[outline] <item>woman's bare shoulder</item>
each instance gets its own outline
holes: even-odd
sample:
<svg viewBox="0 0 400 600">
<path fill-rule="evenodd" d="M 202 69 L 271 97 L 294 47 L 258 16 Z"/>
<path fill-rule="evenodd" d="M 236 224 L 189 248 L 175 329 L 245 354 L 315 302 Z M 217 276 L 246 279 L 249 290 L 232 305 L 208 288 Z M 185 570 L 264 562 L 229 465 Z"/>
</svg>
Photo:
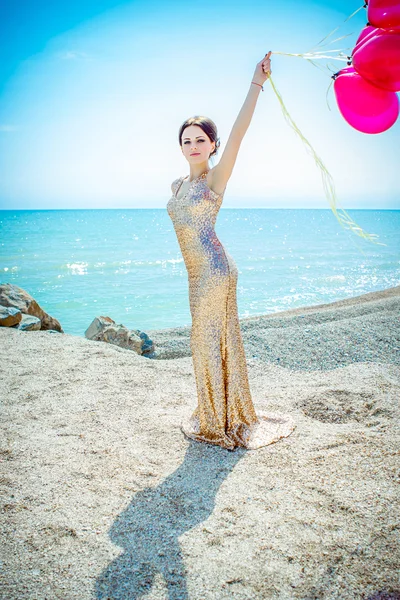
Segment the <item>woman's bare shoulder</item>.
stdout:
<svg viewBox="0 0 400 600">
<path fill-rule="evenodd" d="M 175 192 L 176 187 L 180 182 L 182 178 L 182 176 L 180 176 L 171 183 L 171 188 L 172 192 Z"/>
</svg>

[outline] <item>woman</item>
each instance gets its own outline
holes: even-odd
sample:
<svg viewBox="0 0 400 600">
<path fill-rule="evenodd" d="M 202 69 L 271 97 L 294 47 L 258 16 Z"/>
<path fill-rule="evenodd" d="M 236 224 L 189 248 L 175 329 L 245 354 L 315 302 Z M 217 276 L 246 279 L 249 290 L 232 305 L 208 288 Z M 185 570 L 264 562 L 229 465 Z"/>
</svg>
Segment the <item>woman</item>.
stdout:
<svg viewBox="0 0 400 600">
<path fill-rule="evenodd" d="M 230 450 L 239 447 L 254 449 L 267 445 L 289 435 L 295 426 L 290 416 L 273 413 L 256 413 L 251 397 L 244 348 L 239 324 L 236 293 L 237 289 L 238 270 L 232 258 L 226 251 L 217 237 L 214 228 L 228 180 L 231 176 L 241 142 L 250 123 L 260 89 L 271 73 L 270 52 L 257 64 L 245 102 L 233 127 L 222 156 L 217 166 L 209 169 L 208 158 L 216 154 L 219 144 L 216 127 L 210 118 L 198 116 L 190 118 L 183 123 L 178 134 L 181 150 L 190 167 L 190 175 L 179 178 L 172 183 L 172 195 L 166 207 L 173 223 L 188 273 L 190 310 L 192 318 L 191 338 L 190 342 L 199 404 L 188 421 L 181 424 L 181 429 L 188 438 L 221 446 Z"/>
</svg>

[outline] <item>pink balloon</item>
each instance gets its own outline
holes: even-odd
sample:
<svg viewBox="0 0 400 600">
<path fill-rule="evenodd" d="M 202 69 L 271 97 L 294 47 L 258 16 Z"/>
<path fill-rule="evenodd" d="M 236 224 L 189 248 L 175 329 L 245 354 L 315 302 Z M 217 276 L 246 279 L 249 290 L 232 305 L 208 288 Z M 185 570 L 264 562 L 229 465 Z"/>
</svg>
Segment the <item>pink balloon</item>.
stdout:
<svg viewBox="0 0 400 600">
<path fill-rule="evenodd" d="M 390 28 L 393 27 L 400 26 L 400 4 L 399 0 L 370 0 L 368 4 L 367 17 L 370 24 L 376 27 Z"/>
<path fill-rule="evenodd" d="M 353 55 L 355 51 L 359 49 L 362 45 L 371 39 L 377 34 L 381 34 L 386 32 L 389 30 L 400 34 L 400 27 L 393 27 L 388 29 L 382 28 L 378 28 L 370 25 L 366 25 L 361 32 L 357 40 L 354 48 L 351 55 Z"/>
<path fill-rule="evenodd" d="M 378 87 L 388 91 L 400 91 L 400 31 L 397 29 L 391 29 L 387 30 L 380 28 L 363 42 L 355 48 L 352 57 L 352 62 L 355 69 L 362 77 Z"/>
<path fill-rule="evenodd" d="M 368 37 L 374 32 L 376 32 L 377 28 L 371 25 L 366 25 L 362 30 L 356 42 L 356 46 L 359 44 Z"/>
<path fill-rule="evenodd" d="M 334 91 L 339 110 L 345 120 L 354 128 L 359 131 L 364 133 L 375 134 L 383 132 L 390 128 L 396 121 L 399 115 L 400 105 L 398 97 L 396 93 L 383 90 L 373 85 L 364 79 L 361 75 L 357 73 L 353 67 L 348 67 L 339 72 L 334 82 Z"/>
</svg>

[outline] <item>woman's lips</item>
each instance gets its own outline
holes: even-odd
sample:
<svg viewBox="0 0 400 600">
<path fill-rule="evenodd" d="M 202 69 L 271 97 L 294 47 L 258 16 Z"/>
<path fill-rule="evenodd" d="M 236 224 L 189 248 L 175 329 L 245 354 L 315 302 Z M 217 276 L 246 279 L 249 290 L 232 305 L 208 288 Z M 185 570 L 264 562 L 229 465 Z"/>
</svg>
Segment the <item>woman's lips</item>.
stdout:
<svg viewBox="0 0 400 600">
<path fill-rule="evenodd" d="M 200 155 L 200 153 L 192 153 L 191 156 Z"/>
</svg>

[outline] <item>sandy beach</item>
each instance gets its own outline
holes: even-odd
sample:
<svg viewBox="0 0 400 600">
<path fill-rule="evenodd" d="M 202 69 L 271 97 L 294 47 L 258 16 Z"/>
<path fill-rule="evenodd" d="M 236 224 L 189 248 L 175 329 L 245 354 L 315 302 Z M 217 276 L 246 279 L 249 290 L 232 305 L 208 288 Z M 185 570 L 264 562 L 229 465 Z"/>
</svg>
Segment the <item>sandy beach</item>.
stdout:
<svg viewBox="0 0 400 600">
<path fill-rule="evenodd" d="M 195 408 L 197 402 L 188 327 L 147 332 L 156 346 L 159 359 L 150 359 L 112 345 L 67 334 L 0 328 L 1 376 L 1 481 L 0 598 L 5 600 L 174 599 L 207 600 L 224 599 L 379 600 L 400 599 L 399 502 L 400 286 L 336 302 L 240 320 L 255 408 L 292 414 L 297 427 L 289 437 L 254 452 L 240 448 L 233 452 L 184 438 L 178 423 Z"/>
</svg>

